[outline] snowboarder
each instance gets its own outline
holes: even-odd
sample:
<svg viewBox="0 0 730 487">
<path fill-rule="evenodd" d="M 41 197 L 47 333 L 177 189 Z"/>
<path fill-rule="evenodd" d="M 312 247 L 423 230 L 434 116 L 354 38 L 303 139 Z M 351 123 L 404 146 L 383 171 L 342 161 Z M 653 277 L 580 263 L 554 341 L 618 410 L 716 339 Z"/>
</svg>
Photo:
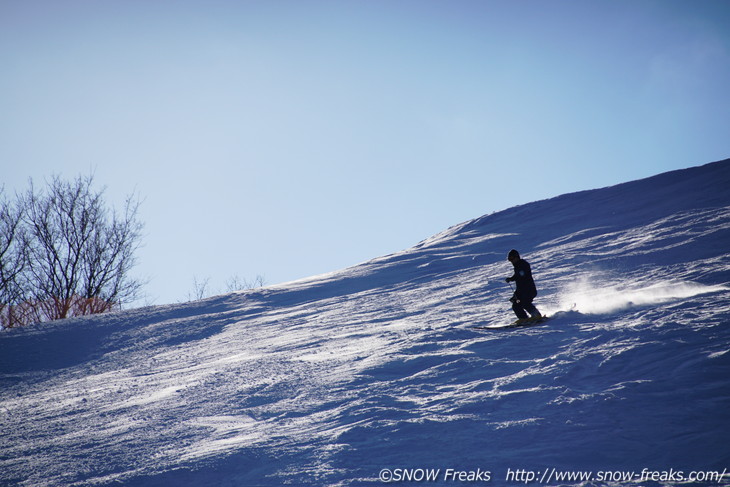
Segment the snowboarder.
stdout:
<svg viewBox="0 0 730 487">
<path fill-rule="evenodd" d="M 514 274 L 510 277 L 506 278 L 506 282 L 516 282 L 516 290 L 510 300 L 513 304 L 512 308 L 519 320 L 523 320 L 528 318 L 527 312 L 533 318 L 540 318 L 542 315 L 532 303 L 537 294 L 537 290 L 532 275 L 530 266 L 528 262 L 521 258 L 517 250 L 513 249 L 508 253 L 508 260 L 514 265 Z"/>
</svg>

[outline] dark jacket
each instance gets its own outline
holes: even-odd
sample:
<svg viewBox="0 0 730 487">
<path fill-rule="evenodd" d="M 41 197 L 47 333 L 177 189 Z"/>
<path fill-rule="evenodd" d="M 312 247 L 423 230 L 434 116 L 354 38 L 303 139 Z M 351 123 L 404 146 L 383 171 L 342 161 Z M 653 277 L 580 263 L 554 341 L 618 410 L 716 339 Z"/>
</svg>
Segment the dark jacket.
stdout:
<svg viewBox="0 0 730 487">
<path fill-rule="evenodd" d="M 537 296 L 537 290 L 532 275 L 529 263 L 523 258 L 513 262 L 515 273 L 507 280 L 516 282 L 515 297 L 521 301 L 530 302 Z"/>
</svg>

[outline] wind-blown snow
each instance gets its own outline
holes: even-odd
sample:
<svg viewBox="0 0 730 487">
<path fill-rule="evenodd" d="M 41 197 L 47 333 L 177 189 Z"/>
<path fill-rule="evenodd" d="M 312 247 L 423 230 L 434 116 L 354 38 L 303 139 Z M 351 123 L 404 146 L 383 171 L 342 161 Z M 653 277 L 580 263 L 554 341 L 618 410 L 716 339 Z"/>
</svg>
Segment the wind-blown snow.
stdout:
<svg viewBox="0 0 730 487">
<path fill-rule="evenodd" d="M 730 467 L 730 195 L 730 160 L 602 189 L 577 193 L 516 207 L 455 226 L 407 250 L 337 272 L 300 281 L 193 302 L 65 321 L 0 332 L 0 482 L 9 485 L 162 485 L 321 486 L 380 485 L 382 469 L 442 468 L 439 481 L 418 485 L 447 485 L 443 470 L 489 471 L 494 486 L 522 483 L 508 477 L 509 469 L 583 471 L 720 471 Z M 553 317 L 543 326 L 505 331 L 477 331 L 472 326 L 510 323 L 507 250 L 515 247 L 531 262 L 540 292 L 535 304 Z M 594 481 L 554 483 L 550 485 L 605 485 Z M 671 482 L 639 482 L 635 485 L 666 485 Z"/>
<path fill-rule="evenodd" d="M 652 306 L 690 298 L 704 294 L 728 291 L 730 287 L 720 285 L 708 286 L 692 282 L 659 282 L 646 286 L 625 284 L 620 282 L 614 285 L 605 284 L 601 287 L 594 287 L 591 281 L 603 279 L 592 279 L 588 276 L 582 276 L 579 280 L 566 286 L 560 293 L 560 310 L 574 310 L 586 314 L 602 314 L 613 313 L 635 307 Z"/>
</svg>

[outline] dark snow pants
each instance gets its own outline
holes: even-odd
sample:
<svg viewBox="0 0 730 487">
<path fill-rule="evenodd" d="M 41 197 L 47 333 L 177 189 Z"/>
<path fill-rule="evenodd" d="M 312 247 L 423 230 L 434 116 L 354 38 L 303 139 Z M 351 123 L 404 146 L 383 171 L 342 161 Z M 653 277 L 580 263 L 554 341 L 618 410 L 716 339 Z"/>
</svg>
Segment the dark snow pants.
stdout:
<svg viewBox="0 0 730 487">
<path fill-rule="evenodd" d="M 528 314 L 533 317 L 541 315 L 540 314 L 536 307 L 532 303 L 532 299 L 526 300 L 518 300 L 515 296 L 511 300 L 513 304 L 512 308 L 519 320 L 528 318 Z"/>
</svg>

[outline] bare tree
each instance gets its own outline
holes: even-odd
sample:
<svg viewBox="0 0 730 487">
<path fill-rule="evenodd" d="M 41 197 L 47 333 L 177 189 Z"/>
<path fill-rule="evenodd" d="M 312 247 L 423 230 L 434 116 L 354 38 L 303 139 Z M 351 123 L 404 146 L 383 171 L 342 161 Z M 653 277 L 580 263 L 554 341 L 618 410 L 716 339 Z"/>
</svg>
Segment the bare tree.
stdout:
<svg viewBox="0 0 730 487">
<path fill-rule="evenodd" d="M 232 292 L 242 290 L 248 290 L 257 288 L 265 286 L 266 282 L 265 278 L 261 275 L 257 275 L 254 279 L 250 281 L 245 278 L 240 278 L 237 274 L 228 279 L 226 283 L 226 288 L 227 292 Z"/>
<path fill-rule="evenodd" d="M 31 180 L 30 189 L 19 199 L 24 210 L 23 220 L 28 232 L 27 262 L 25 272 L 33 288 L 29 299 L 38 314 L 34 319 L 38 321 L 60 319 L 79 314 L 87 314 L 106 311 L 136 298 L 141 287 L 141 282 L 130 277 L 130 271 L 135 263 L 134 253 L 139 246 L 142 225 L 137 219 L 139 202 L 129 196 L 121 213 L 108 210 L 103 200 L 103 191 L 93 191 L 93 176 L 79 177 L 70 182 L 64 181 L 57 175 L 48 182 L 46 192 L 36 192 Z"/>
<path fill-rule="evenodd" d="M 27 240 L 22 223 L 23 212 L 21 207 L 6 200 L 2 188 L 0 188 L 0 325 L 7 328 L 15 326 L 22 322 L 17 315 L 17 305 L 23 301 L 24 291 L 22 278 L 27 260 Z"/>
<path fill-rule="evenodd" d="M 265 286 L 266 282 L 265 278 L 261 275 L 256 275 L 255 279 L 249 280 L 238 275 L 234 275 L 226 281 L 226 292 L 232 292 L 244 290 L 249 290 Z M 209 277 L 199 280 L 195 275 L 193 278 L 193 290 L 187 294 L 188 301 L 201 300 L 221 292 L 211 288 Z"/>
<path fill-rule="evenodd" d="M 209 288 L 209 284 L 210 278 L 205 278 L 201 280 L 198 280 L 197 276 L 193 276 L 193 289 L 192 293 L 188 293 L 188 301 L 192 301 L 201 300 L 211 295 Z"/>
</svg>

